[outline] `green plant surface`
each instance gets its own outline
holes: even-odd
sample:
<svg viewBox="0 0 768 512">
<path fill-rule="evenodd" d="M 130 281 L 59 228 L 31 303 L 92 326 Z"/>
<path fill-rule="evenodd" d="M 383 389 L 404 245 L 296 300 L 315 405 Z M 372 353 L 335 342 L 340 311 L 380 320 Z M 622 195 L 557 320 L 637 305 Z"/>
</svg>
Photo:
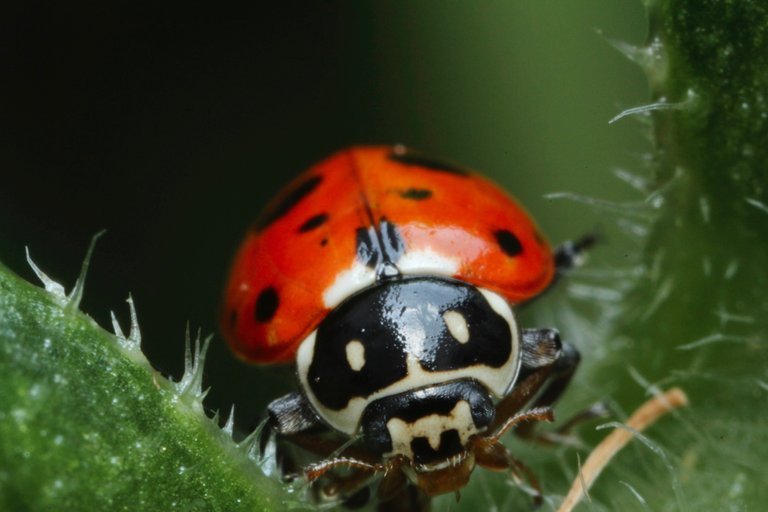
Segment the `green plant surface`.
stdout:
<svg viewBox="0 0 768 512">
<path fill-rule="evenodd" d="M 689 510 L 760 510 L 768 500 L 764 480 L 768 467 L 768 298 L 765 293 L 768 282 L 768 121 L 768 5 L 757 1 L 730 2 L 677 0 L 653 2 L 649 8 L 652 44 L 660 42 L 667 62 L 647 69 L 655 101 L 682 102 L 684 108 L 653 114 L 656 145 L 655 177 L 663 204 L 649 240 L 645 257 L 651 278 L 638 288 L 638 299 L 655 306 L 630 319 L 635 320 L 644 372 L 651 379 L 669 378 L 690 389 L 693 403 L 691 423 L 695 437 L 677 446 L 683 458 L 679 477 L 691 488 L 685 503 Z M 682 439 L 688 438 L 684 429 L 680 431 Z"/>
<path fill-rule="evenodd" d="M 77 291 L 70 300 L 56 283 L 48 282 L 48 291 L 27 283 L 0 265 L 0 440 L 0 510 L 14 511 L 73 510 L 241 510 L 246 511 L 283 509 L 291 498 L 272 480 L 268 479 L 248 456 L 249 443 L 237 447 L 230 437 L 203 413 L 200 386 L 203 369 L 190 358 L 186 374 L 177 384 L 154 372 L 139 349 L 138 329 L 134 326 L 129 337 L 110 335 L 77 309 Z"/>
<path fill-rule="evenodd" d="M 768 102 L 768 6 L 763 2 L 660 0 L 648 2 L 650 29 L 647 45 L 641 48 L 621 47 L 647 73 L 654 101 L 641 114 L 651 119 L 654 144 L 650 167 L 652 172 L 645 203 L 653 215 L 642 255 L 640 276 L 615 312 L 610 330 L 619 347 L 602 369 L 596 368 L 588 379 L 610 383 L 625 408 L 661 388 L 678 385 L 690 395 L 691 407 L 653 432 L 656 454 L 629 451 L 612 464 L 604 483 L 593 492 L 597 502 L 616 510 L 762 510 L 768 501 L 765 478 L 768 467 L 768 317 L 768 270 Z M 637 496 L 618 485 L 619 481 L 631 485 Z"/>
</svg>

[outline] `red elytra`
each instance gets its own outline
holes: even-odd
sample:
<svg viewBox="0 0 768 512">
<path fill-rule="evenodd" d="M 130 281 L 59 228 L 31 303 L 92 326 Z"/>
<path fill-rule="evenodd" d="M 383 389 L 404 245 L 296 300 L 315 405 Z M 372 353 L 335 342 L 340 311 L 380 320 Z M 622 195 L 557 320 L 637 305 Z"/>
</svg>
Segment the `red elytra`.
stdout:
<svg viewBox="0 0 768 512">
<path fill-rule="evenodd" d="M 222 331 L 234 351 L 243 359 L 257 363 L 291 363 L 302 340 L 313 331 L 332 308 L 357 289 L 373 283 L 358 255 L 358 233 L 385 220 L 395 227 L 403 246 L 402 257 L 395 265 L 403 275 L 446 275 L 496 292 L 513 304 L 523 302 L 544 290 L 554 276 L 554 257 L 551 249 L 528 214 L 514 200 L 486 178 L 451 165 L 428 159 L 399 146 L 354 147 L 339 152 L 298 176 L 268 206 L 247 235 L 236 256 L 227 285 L 222 314 Z"/>
</svg>

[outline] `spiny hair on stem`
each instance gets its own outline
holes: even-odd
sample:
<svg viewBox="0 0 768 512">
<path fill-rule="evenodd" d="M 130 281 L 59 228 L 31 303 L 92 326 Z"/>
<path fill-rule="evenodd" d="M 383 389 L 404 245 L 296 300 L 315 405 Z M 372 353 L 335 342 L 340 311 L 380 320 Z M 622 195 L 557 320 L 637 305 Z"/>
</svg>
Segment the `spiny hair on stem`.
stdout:
<svg viewBox="0 0 768 512">
<path fill-rule="evenodd" d="M 81 301 L 84 289 L 84 285 L 90 263 L 91 257 L 97 241 L 105 232 L 105 230 L 101 230 L 94 235 L 91 240 L 85 256 L 82 263 L 79 275 L 70 293 L 66 294 L 64 286 L 51 278 L 36 265 L 32 259 L 28 247 L 25 248 L 27 261 L 32 269 L 43 284 L 46 291 L 50 293 L 58 303 L 68 310 L 77 310 Z"/>
</svg>

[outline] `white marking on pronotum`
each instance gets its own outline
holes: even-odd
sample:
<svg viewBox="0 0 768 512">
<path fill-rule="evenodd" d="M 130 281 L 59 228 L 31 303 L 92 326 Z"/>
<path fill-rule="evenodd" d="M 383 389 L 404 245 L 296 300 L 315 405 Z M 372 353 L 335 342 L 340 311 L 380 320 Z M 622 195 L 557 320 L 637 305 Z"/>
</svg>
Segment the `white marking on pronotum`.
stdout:
<svg viewBox="0 0 768 512">
<path fill-rule="evenodd" d="M 365 366 L 366 362 L 364 345 L 358 340 L 353 340 L 348 342 L 345 348 L 347 362 L 352 370 L 358 372 Z"/>
<path fill-rule="evenodd" d="M 436 451 L 440 448 L 441 440 L 441 434 L 446 431 L 454 429 L 458 432 L 462 446 L 466 444 L 470 436 L 478 432 L 473 421 L 469 404 L 464 400 L 460 400 L 450 412 L 446 415 L 431 414 L 410 423 L 396 417 L 392 418 L 386 423 L 392 442 L 393 454 L 401 453 L 412 459 L 413 455 L 411 447 L 411 441 L 416 438 L 423 437 L 427 439 L 431 448 Z"/>
<path fill-rule="evenodd" d="M 451 310 L 445 312 L 442 316 L 447 327 L 451 335 L 461 344 L 466 344 L 470 338 L 469 328 L 466 319 L 460 312 Z"/>
</svg>

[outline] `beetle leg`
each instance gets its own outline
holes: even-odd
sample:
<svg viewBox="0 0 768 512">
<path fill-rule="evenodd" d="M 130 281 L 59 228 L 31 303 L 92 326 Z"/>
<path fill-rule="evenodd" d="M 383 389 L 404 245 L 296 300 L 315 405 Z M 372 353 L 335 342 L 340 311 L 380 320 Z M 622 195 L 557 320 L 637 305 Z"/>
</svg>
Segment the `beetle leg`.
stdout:
<svg viewBox="0 0 768 512">
<path fill-rule="evenodd" d="M 262 455 L 271 436 L 276 435 L 279 441 L 277 449 L 278 464 L 282 469 L 284 479 L 291 480 L 298 475 L 298 467 L 289 450 L 289 446 L 295 446 L 323 457 L 334 457 L 342 454 L 348 458 L 371 464 L 376 463 L 376 458 L 365 450 L 358 447 L 349 447 L 349 439 L 340 439 L 327 436 L 328 430 L 321 422 L 302 393 L 292 392 L 271 402 L 267 407 L 268 420 L 260 435 L 260 445 Z"/>
<path fill-rule="evenodd" d="M 551 365 L 557 361 L 561 354 L 562 343 L 557 329 L 543 328 L 537 329 L 522 329 L 522 368 L 521 370 L 524 374 L 538 368 Z"/>
<path fill-rule="evenodd" d="M 321 424 L 320 420 L 303 394 L 298 392 L 292 392 L 272 401 L 267 407 L 267 412 L 269 419 L 268 425 L 270 426 L 271 430 L 280 435 L 290 435 L 309 430 Z"/>
<path fill-rule="evenodd" d="M 376 510 L 382 512 L 427 512 L 432 509 L 430 506 L 431 500 L 424 492 L 415 485 L 406 480 L 403 485 L 399 487 L 395 493 L 379 497 L 379 502 Z M 385 476 L 379 489 L 391 475 L 403 472 L 394 472 Z"/>
<path fill-rule="evenodd" d="M 382 463 L 378 457 L 358 446 L 350 446 L 350 440 L 346 439 L 328 437 L 326 429 L 315 432 L 300 432 L 296 434 L 280 436 L 286 445 L 297 447 L 325 458 L 326 459 L 306 466 L 302 472 L 310 484 L 322 477 L 330 477 L 332 480 L 318 489 L 324 499 L 337 499 L 348 500 L 353 504 L 359 502 L 364 505 L 368 498 L 364 496 L 366 483 L 378 473 L 388 474 L 400 468 L 402 461 L 396 457 Z M 342 476 L 327 473 L 338 468 L 348 468 L 354 470 L 350 474 Z M 287 476 L 286 480 L 291 480 L 299 476 L 298 472 Z M 287 460 L 294 463 L 292 459 Z"/>
<path fill-rule="evenodd" d="M 539 481 L 533 471 L 511 455 L 507 449 L 499 442 L 491 442 L 485 443 L 483 438 L 480 438 L 478 443 L 474 447 L 475 458 L 477 465 L 493 471 L 510 471 L 511 475 L 518 485 L 522 484 L 523 476 L 524 476 L 533 492 L 533 503 L 534 507 L 540 506 L 543 501 L 543 495 Z"/>
<path fill-rule="evenodd" d="M 300 433 L 285 437 L 285 440 L 292 444 L 322 457 L 333 459 L 340 457 L 345 457 L 367 463 L 369 465 L 375 465 L 379 459 L 360 446 L 349 446 L 350 442 L 348 439 L 334 438 L 330 438 L 323 436 L 324 432 L 318 433 Z"/>
<path fill-rule="evenodd" d="M 536 397 L 530 406 L 534 408 L 542 408 L 551 406 L 557 401 L 569 384 L 580 362 L 580 354 L 572 344 L 562 343 L 556 330 L 552 329 L 525 329 L 522 334 L 522 366 L 520 378 L 509 394 L 500 401 L 496 408 L 496 417 L 490 431 L 495 430 L 515 416 L 530 400 Z M 535 423 L 519 425 L 515 432 L 519 435 L 528 438 L 534 438 Z M 576 423 L 570 421 L 563 426 L 568 429 Z"/>
<path fill-rule="evenodd" d="M 534 472 L 524 464 L 507 452 L 513 476 L 515 476 L 519 484 L 522 479 L 519 475 L 523 474 L 533 492 L 532 500 L 532 504 L 534 508 L 540 507 L 543 502 L 543 492 L 539 481 Z"/>
<path fill-rule="evenodd" d="M 374 464 L 358 459 L 347 457 L 336 457 L 338 458 L 329 459 L 308 465 L 304 469 L 304 473 L 307 479 L 310 483 L 321 477 L 329 471 L 341 467 L 346 468 L 355 469 L 372 475 L 377 472 L 383 472 L 384 468 L 382 464 Z"/>
<path fill-rule="evenodd" d="M 410 482 L 404 472 L 399 470 L 407 461 L 403 458 L 399 458 L 396 468 L 389 470 L 382 478 L 378 488 L 378 501 L 377 510 L 383 512 L 428 512 L 430 508 L 431 499 L 417 486 Z"/>
<path fill-rule="evenodd" d="M 500 400 L 496 407 L 495 418 L 488 431 L 495 431 L 509 419 L 516 415 L 530 400 L 541 388 L 546 382 L 552 371 L 554 365 L 550 365 L 541 367 L 529 372 L 520 379 L 506 396 Z"/>
<path fill-rule="evenodd" d="M 323 495 L 323 499 L 340 499 L 345 500 L 354 496 L 365 486 L 375 473 L 366 469 L 362 469 L 343 476 L 334 476 L 330 482 L 323 486 L 320 491 Z"/>
<path fill-rule="evenodd" d="M 408 486 L 409 482 L 405 474 L 401 471 L 392 471 L 383 477 L 379 485 L 378 494 L 379 501 L 386 502 L 396 499 L 398 495 L 405 491 L 406 486 Z"/>
<path fill-rule="evenodd" d="M 564 342 L 556 360 L 550 367 L 551 369 L 545 387 L 538 395 L 532 404 L 532 407 L 548 407 L 554 404 L 560 397 L 571 381 L 580 361 L 580 354 L 573 345 Z M 516 433 L 522 437 L 530 438 L 534 437 L 535 424 L 526 424 L 517 429 Z"/>
<path fill-rule="evenodd" d="M 292 392 L 270 402 L 266 409 L 267 420 L 258 436 L 258 442 L 260 454 L 264 455 L 268 444 L 273 435 L 286 436 L 308 431 L 321 426 L 321 422 L 302 393 Z"/>
<path fill-rule="evenodd" d="M 574 346 L 568 343 L 563 343 L 557 358 L 552 366 L 552 370 L 547 385 L 541 393 L 532 404 L 533 407 L 551 406 L 558 400 L 570 382 L 577 368 L 581 358 L 580 354 Z"/>
<path fill-rule="evenodd" d="M 562 343 L 556 329 L 525 329 L 522 333 L 522 366 L 518 381 L 511 390 L 497 405 L 494 423 L 491 428 L 495 429 L 502 423 L 516 414 L 546 385 L 545 390 L 535 402 L 534 407 L 551 405 L 559 397 L 573 372 L 579 358 L 578 353 L 572 345 Z"/>
</svg>

